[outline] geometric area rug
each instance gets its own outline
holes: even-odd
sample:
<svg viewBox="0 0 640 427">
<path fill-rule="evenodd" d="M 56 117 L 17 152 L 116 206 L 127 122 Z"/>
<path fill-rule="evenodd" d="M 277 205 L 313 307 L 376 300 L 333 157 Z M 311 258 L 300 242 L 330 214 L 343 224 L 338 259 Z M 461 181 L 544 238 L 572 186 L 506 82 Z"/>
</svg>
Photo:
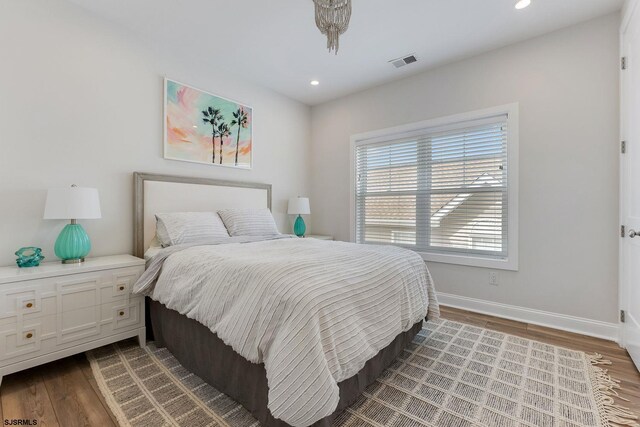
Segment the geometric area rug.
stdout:
<svg viewBox="0 0 640 427">
<path fill-rule="evenodd" d="M 359 400 L 336 419 L 333 427 L 422 427 L 426 426 L 463 427 L 471 426 L 508 427 L 524 426 L 531 427 L 607 427 L 621 425 L 637 425 L 635 415 L 613 401 L 618 385 L 601 366 L 609 363 L 599 355 L 592 355 L 466 324 L 445 320 L 428 321 L 414 341 L 377 381 L 368 387 Z M 199 426 L 259 427 L 258 422 L 242 406 L 189 372 L 165 348 L 157 348 L 150 342 L 145 350 L 130 341 L 99 348 L 87 353 L 97 383 L 110 408 L 122 426 Z"/>
</svg>

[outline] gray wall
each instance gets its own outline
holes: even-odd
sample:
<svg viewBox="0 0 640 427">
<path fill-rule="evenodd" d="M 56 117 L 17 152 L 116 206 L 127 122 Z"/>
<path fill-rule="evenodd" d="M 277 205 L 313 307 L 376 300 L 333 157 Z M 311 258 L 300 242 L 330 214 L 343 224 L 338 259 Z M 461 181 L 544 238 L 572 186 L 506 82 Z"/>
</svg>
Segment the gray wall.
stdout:
<svg viewBox="0 0 640 427">
<path fill-rule="evenodd" d="M 323 104 L 312 109 L 312 141 L 311 152 L 313 233 L 331 234 L 342 240 L 349 240 L 349 139 L 353 134 L 516 102 L 520 102 L 519 272 L 499 271 L 499 287 L 489 286 L 487 269 L 429 263 L 438 290 L 446 293 L 615 323 L 617 310 L 618 216 L 618 126 L 619 114 L 618 85 L 618 35 L 619 15 L 615 14 L 590 21 L 582 24 Z"/>
<path fill-rule="evenodd" d="M 308 193 L 310 108 L 270 91 L 202 67 L 196 62 L 169 55 L 159 46 L 145 46 L 136 35 L 96 18 L 75 6 L 61 0 L 30 0 L 26 1 L 2 1 L 0 12 L 0 147 L 0 265 L 13 264 L 13 252 L 23 245 L 42 246 L 47 260 L 54 260 L 53 244 L 65 221 L 42 220 L 46 188 L 73 184 L 99 188 L 103 219 L 80 221 L 92 238 L 93 255 L 131 253 L 132 247 L 132 171 L 138 171 L 273 183 L 273 210 L 281 231 L 290 231 L 290 219 L 286 214 L 287 198 Z M 165 76 L 250 105 L 254 108 L 254 169 L 247 171 L 166 160 L 162 159 L 163 123 L 163 80 Z"/>
<path fill-rule="evenodd" d="M 616 320 L 617 296 L 618 158 L 618 15 L 608 16 L 323 104 L 312 109 L 273 92 L 200 67 L 198 63 L 166 54 L 161 46 L 145 45 L 134 35 L 61 0 L 3 1 L 0 16 L 0 94 L 0 265 L 12 264 L 14 250 L 25 245 L 42 246 L 49 260 L 54 259 L 52 245 L 65 222 L 41 220 L 46 188 L 74 183 L 100 189 L 103 219 L 83 222 L 94 242 L 93 255 L 131 252 L 132 242 L 132 201 L 131 174 L 134 170 L 273 183 L 274 213 L 281 229 L 287 231 L 291 221 L 286 215 L 286 201 L 289 196 L 312 194 L 312 232 L 331 234 L 346 241 L 349 236 L 349 139 L 352 134 L 514 102 L 520 102 L 520 271 L 499 271 L 500 286 L 490 287 L 486 269 L 431 263 L 430 267 L 439 291 L 470 297 L 612 322 Z M 254 106 L 255 116 L 254 170 L 244 171 L 164 160 L 162 156 L 162 79 L 163 75 Z"/>
</svg>

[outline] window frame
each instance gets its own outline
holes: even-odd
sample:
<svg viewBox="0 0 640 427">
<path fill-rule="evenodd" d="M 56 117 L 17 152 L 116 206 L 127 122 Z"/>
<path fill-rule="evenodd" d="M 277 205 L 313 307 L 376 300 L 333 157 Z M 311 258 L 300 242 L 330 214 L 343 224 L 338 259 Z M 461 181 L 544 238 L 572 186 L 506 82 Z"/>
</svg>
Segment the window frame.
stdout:
<svg viewBox="0 0 640 427">
<path fill-rule="evenodd" d="M 356 243 L 356 147 L 371 144 L 390 139 L 405 139 L 429 129 L 439 129 L 455 128 L 464 122 L 481 120 L 507 114 L 507 209 L 507 225 L 508 233 L 506 258 L 499 258 L 468 254 L 417 251 L 425 261 L 495 269 L 518 271 L 518 228 L 519 152 L 519 103 L 510 104 L 463 113 L 352 135 L 350 141 L 350 153 L 349 157 L 350 167 L 350 241 Z"/>
</svg>

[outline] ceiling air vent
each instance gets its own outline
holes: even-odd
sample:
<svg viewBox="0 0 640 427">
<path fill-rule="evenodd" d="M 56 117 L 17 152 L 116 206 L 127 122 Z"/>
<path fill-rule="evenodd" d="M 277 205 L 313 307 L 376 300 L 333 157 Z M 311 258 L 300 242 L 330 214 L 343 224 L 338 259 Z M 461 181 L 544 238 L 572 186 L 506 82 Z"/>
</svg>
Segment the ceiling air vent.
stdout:
<svg viewBox="0 0 640 427">
<path fill-rule="evenodd" d="M 392 61 L 388 61 L 397 68 L 400 68 L 406 65 L 408 65 L 417 62 L 417 57 L 413 54 L 407 56 L 391 60 Z"/>
</svg>

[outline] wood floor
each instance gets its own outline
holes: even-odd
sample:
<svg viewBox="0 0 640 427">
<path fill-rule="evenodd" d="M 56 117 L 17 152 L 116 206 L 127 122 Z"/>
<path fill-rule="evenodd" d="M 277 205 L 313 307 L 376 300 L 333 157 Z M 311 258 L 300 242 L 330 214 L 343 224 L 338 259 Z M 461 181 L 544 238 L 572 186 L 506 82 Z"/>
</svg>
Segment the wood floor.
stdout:
<svg viewBox="0 0 640 427">
<path fill-rule="evenodd" d="M 86 357 L 81 354 L 5 377 L 0 388 L 0 418 L 7 420 L 28 420 L 37 421 L 38 426 L 114 426 L 118 423 L 110 412 L 99 391 Z M 456 309 L 442 307 L 442 317 L 556 345 L 592 353 L 597 352 L 613 362 L 608 369 L 613 377 L 621 380 L 620 396 L 628 401 L 617 400 L 619 403 L 632 409 L 635 413 L 640 414 L 640 374 L 635 368 L 626 351 L 612 342 L 504 319 L 478 314 Z"/>
</svg>

